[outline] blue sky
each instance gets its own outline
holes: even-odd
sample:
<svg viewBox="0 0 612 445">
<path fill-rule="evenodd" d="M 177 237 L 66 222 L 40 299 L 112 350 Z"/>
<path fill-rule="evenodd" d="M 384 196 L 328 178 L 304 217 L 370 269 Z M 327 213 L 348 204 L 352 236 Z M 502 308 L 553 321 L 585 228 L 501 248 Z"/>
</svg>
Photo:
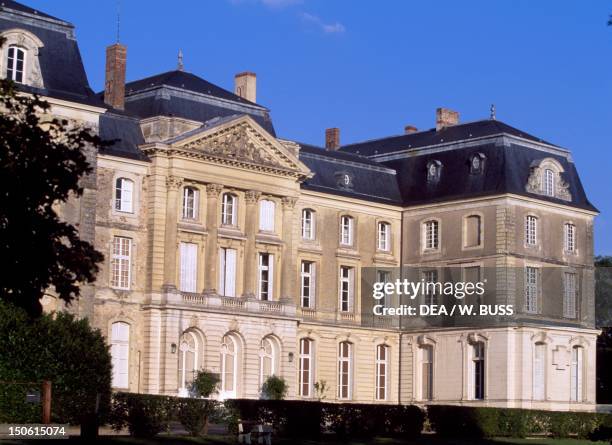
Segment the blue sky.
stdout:
<svg viewBox="0 0 612 445">
<path fill-rule="evenodd" d="M 490 104 L 494 103 L 500 120 L 571 150 L 589 197 L 602 213 L 596 220 L 596 254 L 612 254 L 612 28 L 606 25 L 612 2 L 601 0 L 579 2 L 575 0 L 435 1 L 225 0 L 136 1 L 121 0 L 121 41 L 128 46 L 128 80 L 132 80 L 176 68 L 178 48 L 184 52 L 185 69 L 229 90 L 233 88 L 233 74 L 247 69 L 258 74 L 258 102 L 269 107 L 279 136 L 315 144 L 323 144 L 325 127 L 340 126 L 342 143 L 401 133 L 406 123 L 425 129 L 433 127 L 436 107 L 443 106 L 460 111 L 462 122 L 488 117 Z M 117 0 L 86 2 L 75 0 L 26 0 L 26 4 L 74 23 L 90 83 L 97 91 L 103 87 L 105 46 L 116 40 Z"/>
</svg>

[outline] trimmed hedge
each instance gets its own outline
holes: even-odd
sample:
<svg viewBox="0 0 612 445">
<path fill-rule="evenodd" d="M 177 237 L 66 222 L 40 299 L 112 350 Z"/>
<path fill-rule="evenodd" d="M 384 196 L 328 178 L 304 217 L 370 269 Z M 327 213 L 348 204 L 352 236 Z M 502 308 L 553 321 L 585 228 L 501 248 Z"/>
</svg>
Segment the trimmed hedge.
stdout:
<svg viewBox="0 0 612 445">
<path fill-rule="evenodd" d="M 313 401 L 289 400 L 290 401 L 272 400 L 233 399 L 225 402 L 225 406 L 230 414 L 228 418 L 234 423 L 239 419 L 251 420 L 271 424 L 278 435 L 316 438 L 325 433 L 333 433 L 340 438 L 388 436 L 416 437 L 421 433 L 424 420 L 423 410 L 415 406 L 376 404 L 340 403 L 336 404 Z M 235 425 L 230 425 L 230 429 L 235 431 Z"/>
<path fill-rule="evenodd" d="M 546 434 L 560 438 L 574 437 L 587 438 L 597 430 L 603 424 L 609 422 L 612 415 L 588 412 L 558 412 L 534 410 L 503 408 L 477 407 L 434 405 L 429 405 L 427 409 L 427 416 L 434 431 L 441 436 L 484 437 L 506 436 L 511 437 L 523 437 L 536 434 Z"/>
</svg>

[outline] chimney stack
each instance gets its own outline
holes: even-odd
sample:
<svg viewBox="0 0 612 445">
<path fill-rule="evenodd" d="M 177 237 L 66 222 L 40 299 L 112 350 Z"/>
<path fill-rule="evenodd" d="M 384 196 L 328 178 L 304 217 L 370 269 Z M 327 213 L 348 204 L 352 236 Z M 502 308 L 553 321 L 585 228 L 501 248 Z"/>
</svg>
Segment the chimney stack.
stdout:
<svg viewBox="0 0 612 445">
<path fill-rule="evenodd" d="M 325 146 L 326 150 L 337 150 L 340 146 L 340 128 L 328 128 L 325 132 Z"/>
<path fill-rule="evenodd" d="M 256 103 L 256 74 L 252 72 L 243 72 L 235 75 L 235 94 L 251 102 Z"/>
<path fill-rule="evenodd" d="M 459 112 L 455 111 L 445 108 L 437 108 L 436 113 L 436 132 L 444 128 L 456 125 L 459 123 Z"/>
<path fill-rule="evenodd" d="M 410 134 L 415 133 L 418 131 L 417 127 L 410 125 L 406 125 L 404 128 L 404 133 L 406 134 Z"/>
<path fill-rule="evenodd" d="M 127 48 L 118 42 L 106 48 L 106 59 L 105 82 L 104 102 L 112 107 L 123 110 L 125 102 L 125 86 L 126 68 Z"/>
</svg>

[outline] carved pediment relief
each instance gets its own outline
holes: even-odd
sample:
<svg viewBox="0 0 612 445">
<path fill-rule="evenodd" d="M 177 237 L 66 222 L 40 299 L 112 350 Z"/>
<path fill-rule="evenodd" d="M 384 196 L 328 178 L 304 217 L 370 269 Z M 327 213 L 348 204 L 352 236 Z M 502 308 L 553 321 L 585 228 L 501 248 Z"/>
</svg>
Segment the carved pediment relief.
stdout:
<svg viewBox="0 0 612 445">
<path fill-rule="evenodd" d="M 569 185 L 563 177 L 564 171 L 560 163 L 550 157 L 542 160 L 536 161 L 530 166 L 530 174 L 527 183 L 525 187 L 527 192 L 535 194 L 551 196 L 566 201 L 571 201 L 572 197 L 569 189 Z M 545 177 L 547 170 L 552 176 L 553 193 L 549 194 L 546 190 Z"/>
</svg>

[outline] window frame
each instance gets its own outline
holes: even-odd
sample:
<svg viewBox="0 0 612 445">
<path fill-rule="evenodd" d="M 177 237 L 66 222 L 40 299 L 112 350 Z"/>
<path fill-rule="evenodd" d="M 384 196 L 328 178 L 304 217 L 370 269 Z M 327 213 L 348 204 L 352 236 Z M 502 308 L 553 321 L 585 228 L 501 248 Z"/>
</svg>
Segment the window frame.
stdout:
<svg viewBox="0 0 612 445">
<path fill-rule="evenodd" d="M 113 208 L 116 212 L 125 213 L 134 213 L 135 183 L 133 179 L 123 176 L 115 178 L 114 199 L 114 204 Z M 129 196 L 129 200 L 124 197 L 125 193 Z M 128 190 L 124 189 L 124 185 L 126 186 L 129 184 Z M 126 208 L 123 208 L 125 204 Z"/>
<path fill-rule="evenodd" d="M 233 193 L 229 192 L 225 192 L 222 196 L 221 203 L 221 225 L 226 226 L 237 227 L 238 200 L 238 196 Z"/>
<path fill-rule="evenodd" d="M 580 345 L 574 345 L 571 350 L 570 367 L 570 401 L 580 403 L 585 401 L 585 386 L 584 382 L 585 356 L 585 348 Z M 576 351 L 576 357 L 574 354 Z"/>
<path fill-rule="evenodd" d="M 547 380 L 546 376 L 547 364 L 547 344 L 542 342 L 536 342 L 534 346 L 533 375 L 533 381 L 532 396 L 534 400 L 541 401 L 546 400 L 546 384 Z M 542 356 L 538 357 L 541 352 Z"/>
<path fill-rule="evenodd" d="M 347 215 L 342 215 L 340 218 L 340 246 L 354 246 L 354 217 Z"/>
<path fill-rule="evenodd" d="M 115 321 L 111 324 L 110 349 L 112 369 L 111 378 L 111 384 L 113 388 L 129 389 L 130 373 L 130 345 L 131 327 L 129 323 L 119 320 L 120 321 Z M 115 338 L 115 326 L 118 327 L 117 331 L 124 327 L 126 328 L 127 335 L 127 339 L 119 338 L 120 339 Z M 119 348 L 125 348 L 126 358 L 123 360 L 115 354 L 120 353 Z M 123 361 L 124 363 L 125 369 L 116 369 L 115 364 L 116 361 Z M 123 380 L 118 382 L 120 374 L 125 374 L 125 385 L 123 385 Z"/>
<path fill-rule="evenodd" d="M 479 249 L 484 246 L 483 234 L 484 235 L 483 215 L 479 213 L 470 213 L 463 218 L 463 236 L 462 247 L 464 250 Z M 468 244 L 470 236 L 470 219 L 477 219 L 477 228 L 476 226 L 477 234 L 477 244 L 473 245 Z"/>
<path fill-rule="evenodd" d="M 384 252 L 391 252 L 391 224 L 385 221 L 378 221 L 377 224 L 377 250 Z"/>
<path fill-rule="evenodd" d="M 542 189 L 544 195 L 550 197 L 555 197 L 555 184 L 556 180 L 555 179 L 556 173 L 553 169 L 549 168 L 545 168 L 543 172 L 543 191 Z"/>
<path fill-rule="evenodd" d="M 6 78 L 18 84 L 27 85 L 26 76 L 28 50 L 16 44 L 10 44 L 7 49 L 6 58 Z M 18 71 L 17 65 L 20 61 L 18 57 L 19 52 L 22 56 L 21 64 L 22 62 L 22 69 Z M 18 74 L 21 74 L 21 80 L 17 79 Z M 11 50 L 13 50 L 14 55 L 11 57 Z M 12 68 L 11 65 L 11 60 L 12 58 Z"/>
<path fill-rule="evenodd" d="M 258 283 L 257 293 L 258 299 L 262 301 L 273 301 L 274 297 L 274 261 L 275 257 L 274 254 L 267 252 L 258 252 L 258 276 L 257 285 Z M 267 289 L 264 291 L 262 287 L 265 281 Z M 267 258 L 267 264 L 264 264 L 264 258 Z M 264 280 L 264 274 L 266 278 Z"/>
<path fill-rule="evenodd" d="M 472 344 L 472 361 L 471 365 L 472 369 L 473 387 L 472 396 L 473 400 L 486 400 L 486 346 L 484 341 L 477 341 Z"/>
<path fill-rule="evenodd" d="M 197 292 L 198 280 L 198 263 L 199 245 L 196 243 L 184 241 L 179 241 L 179 290 L 183 292 L 188 292 L 193 293 Z M 188 271 L 186 262 L 191 259 L 183 256 L 192 254 L 194 255 L 193 261 L 194 259 L 193 269 Z M 187 253 L 187 249 L 193 249 L 193 252 Z"/>
<path fill-rule="evenodd" d="M 572 271 L 563 271 L 563 318 L 576 319 L 578 314 L 578 310 L 577 306 L 578 300 L 578 276 L 576 272 Z"/>
<path fill-rule="evenodd" d="M 303 240 L 312 241 L 316 239 L 316 234 L 315 211 L 309 208 L 304 208 L 306 209 L 302 209 L 301 220 L 301 232 Z"/>
<path fill-rule="evenodd" d="M 422 243 L 424 252 L 435 252 L 440 250 L 441 241 L 440 232 L 441 225 L 439 219 L 428 219 L 422 223 Z"/>
<path fill-rule="evenodd" d="M 338 356 L 337 354 L 338 372 L 337 377 L 338 381 L 337 394 L 338 400 L 351 400 L 352 398 L 353 373 L 354 345 L 348 341 L 343 341 L 338 344 Z M 345 357 L 344 353 L 345 353 L 344 349 L 345 345 L 347 354 Z M 346 369 L 344 368 L 343 364 L 347 364 Z M 346 388 L 346 394 L 344 391 Z"/>
<path fill-rule="evenodd" d="M 576 225 L 571 222 L 565 222 L 564 225 L 564 252 L 573 254 L 576 253 Z"/>
<path fill-rule="evenodd" d="M 433 400 L 434 388 L 434 348 L 432 344 L 425 344 L 420 347 L 421 363 L 421 400 L 425 401 L 429 401 Z"/>
<path fill-rule="evenodd" d="M 183 189 L 182 216 L 182 219 L 196 221 L 199 217 L 199 191 L 196 187 L 190 186 L 185 186 Z M 188 194 L 193 191 L 193 195 L 191 198 Z M 191 207 L 189 205 L 191 202 Z"/>
<path fill-rule="evenodd" d="M 314 345 L 314 340 L 310 338 L 305 337 L 300 339 L 299 344 L 299 388 L 298 393 L 300 397 L 312 397 L 313 384 L 314 378 L 313 374 L 314 370 L 314 355 L 313 351 Z M 303 346 L 308 345 L 308 353 L 304 352 L 306 348 Z M 307 393 L 304 392 L 304 387 L 307 387 Z M 307 380 L 303 379 L 307 373 Z M 304 366 L 306 362 L 308 366 Z"/>
<path fill-rule="evenodd" d="M 535 215 L 529 214 L 525 216 L 524 232 L 525 246 L 531 248 L 538 246 L 538 235 L 539 217 Z"/>
<path fill-rule="evenodd" d="M 524 309 L 526 313 L 533 314 L 538 314 L 539 310 L 540 288 L 541 284 L 540 267 L 532 265 L 526 265 L 524 271 Z M 529 278 L 535 278 L 532 280 Z"/>
<path fill-rule="evenodd" d="M 346 265 L 340 265 L 339 270 L 339 311 L 345 313 L 349 313 L 353 311 L 354 305 L 355 267 Z M 346 310 L 344 307 L 344 295 L 346 295 Z M 343 271 L 347 271 L 347 276 L 343 276 Z M 345 284 L 347 288 L 344 288 Z"/>
<path fill-rule="evenodd" d="M 259 202 L 259 231 L 266 232 L 275 232 L 276 204 L 274 200 L 268 199 L 260 199 Z M 271 212 L 271 215 L 266 216 L 266 212 Z M 267 209 L 264 207 L 268 207 Z"/>
<path fill-rule="evenodd" d="M 375 374 L 375 400 L 380 401 L 384 401 L 388 400 L 389 374 L 389 353 L 390 347 L 384 343 L 376 345 Z M 381 358 L 381 351 L 384 351 L 384 358 Z M 381 379 L 384 382 L 381 386 Z M 382 398 L 381 395 L 381 390 L 382 392 Z"/>
<path fill-rule="evenodd" d="M 302 259 L 300 263 L 300 304 L 302 308 L 309 309 L 314 309 L 316 305 L 316 265 L 314 261 Z M 308 295 L 306 295 L 305 291 L 306 287 L 308 290 Z M 304 304 L 306 298 L 308 301 L 308 305 Z M 309 266 L 307 271 L 305 266 Z M 308 280 L 308 285 L 304 284 Z"/>
<path fill-rule="evenodd" d="M 125 236 L 114 235 L 112 239 L 111 247 L 110 280 L 110 287 L 119 290 L 131 290 L 131 264 L 133 245 L 133 239 Z M 127 275 L 126 279 L 127 283 L 123 285 L 122 273 L 125 269 L 127 271 Z M 122 241 L 127 242 L 127 254 L 123 254 Z M 117 271 L 118 275 L 115 275 L 115 263 L 118 262 Z M 118 247 L 118 251 L 115 251 L 116 247 Z M 117 240 L 119 244 L 117 246 Z M 115 280 L 115 276 L 118 278 Z"/>
</svg>

